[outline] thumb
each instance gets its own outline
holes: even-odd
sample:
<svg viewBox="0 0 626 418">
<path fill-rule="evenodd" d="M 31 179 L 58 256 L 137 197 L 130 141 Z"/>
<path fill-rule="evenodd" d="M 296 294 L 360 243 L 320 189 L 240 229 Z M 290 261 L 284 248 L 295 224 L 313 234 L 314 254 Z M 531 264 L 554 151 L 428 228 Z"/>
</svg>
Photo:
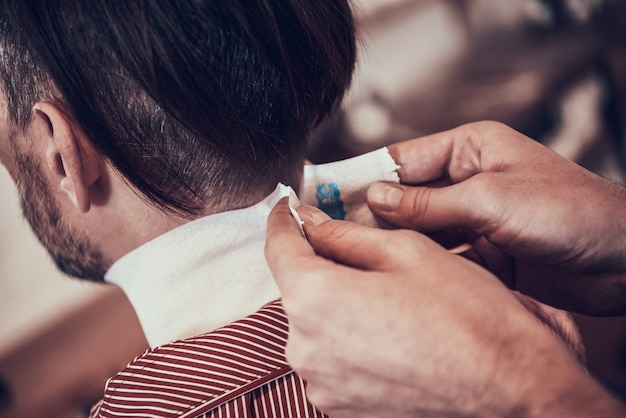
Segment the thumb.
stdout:
<svg viewBox="0 0 626 418">
<path fill-rule="evenodd" d="M 468 228 L 478 232 L 482 225 L 481 212 L 477 202 L 464 184 L 456 184 L 441 188 L 408 186 L 394 183 L 387 183 L 379 182 L 371 185 L 367 193 L 367 202 L 372 212 L 386 221 L 396 226 L 430 232 L 444 230 L 452 228 Z"/>
<path fill-rule="evenodd" d="M 289 288 L 296 279 L 298 273 L 304 264 L 312 269 L 317 268 L 319 264 L 329 263 L 316 255 L 313 249 L 302 235 L 298 224 L 292 215 L 288 203 L 288 198 L 282 198 L 271 212 L 268 218 L 265 248 L 265 257 L 276 282 L 282 294 Z"/>
<path fill-rule="evenodd" d="M 390 271 L 397 270 L 406 260 L 414 260 L 419 251 L 429 245 L 434 245 L 427 237 L 413 231 L 403 230 L 392 231 L 369 227 L 346 221 L 332 220 L 320 213 L 319 209 L 307 206 L 302 206 L 297 210 L 304 223 L 304 228 L 308 241 L 318 255 L 343 265 L 366 271 Z"/>
</svg>

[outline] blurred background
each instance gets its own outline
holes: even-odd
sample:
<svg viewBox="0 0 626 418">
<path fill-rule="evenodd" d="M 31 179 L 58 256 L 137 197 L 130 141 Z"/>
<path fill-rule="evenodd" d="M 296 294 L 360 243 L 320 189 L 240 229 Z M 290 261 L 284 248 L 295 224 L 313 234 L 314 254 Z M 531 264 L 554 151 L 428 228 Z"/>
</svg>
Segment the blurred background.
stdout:
<svg viewBox="0 0 626 418">
<path fill-rule="evenodd" d="M 324 162 L 353 156 L 393 142 L 454 127 L 467 122 L 486 119 L 502 121 L 599 174 L 623 183 L 626 175 L 625 129 L 626 125 L 626 1 L 615 0 L 353 0 L 360 33 L 360 57 L 354 84 L 338 115 L 320 128 L 311 141 L 309 156 L 313 162 Z M 136 317 L 124 296 L 117 289 L 69 279 L 57 272 L 21 218 L 14 188 L 4 169 L 0 174 L 0 193 L 5 196 L 0 204 L 0 401 L 0 417 L 82 417 L 102 393 L 104 381 L 147 347 Z M 608 388 L 626 399 L 626 318 L 593 318 L 576 315 L 587 349 L 588 369 Z"/>
</svg>

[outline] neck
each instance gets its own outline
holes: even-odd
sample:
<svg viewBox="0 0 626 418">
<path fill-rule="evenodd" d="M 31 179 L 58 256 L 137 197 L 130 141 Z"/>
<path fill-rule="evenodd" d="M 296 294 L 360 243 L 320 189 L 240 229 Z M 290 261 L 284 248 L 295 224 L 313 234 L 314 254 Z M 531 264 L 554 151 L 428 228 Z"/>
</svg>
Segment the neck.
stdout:
<svg viewBox="0 0 626 418">
<path fill-rule="evenodd" d="M 156 238 L 191 221 L 188 219 L 168 213 L 149 204 L 119 176 L 111 176 L 112 180 L 107 205 L 93 205 L 88 215 L 98 219 L 98 222 L 90 222 L 91 236 L 99 237 L 100 246 L 105 257 L 112 265 L 125 255 Z"/>
<path fill-rule="evenodd" d="M 136 249 L 118 261 L 107 273 L 106 280 L 122 287 L 135 309 L 150 345 L 155 346 L 179 339 L 207 332 L 253 313 L 266 303 L 279 297 L 278 290 L 273 281 L 263 255 L 263 248 L 265 240 L 265 220 L 272 208 L 282 196 L 288 194 L 290 189 L 280 186 L 274 193 L 264 200 L 249 208 L 216 214 L 193 221 L 166 233 Z"/>
<path fill-rule="evenodd" d="M 115 263 L 106 275 L 106 280 L 121 286 L 135 308 L 151 346 L 209 331 L 250 314 L 279 295 L 264 257 L 266 219 L 275 204 L 289 189 L 282 185 L 275 193 L 250 208 L 215 214 L 187 223 L 156 238 L 135 249 Z M 397 165 L 384 149 L 346 161 L 316 166 L 306 166 L 300 198 L 304 204 L 321 206 L 330 210 L 335 206 L 335 212 L 343 219 L 373 226 L 377 225 L 376 220 L 365 204 L 365 192 L 372 181 L 398 181 Z"/>
</svg>

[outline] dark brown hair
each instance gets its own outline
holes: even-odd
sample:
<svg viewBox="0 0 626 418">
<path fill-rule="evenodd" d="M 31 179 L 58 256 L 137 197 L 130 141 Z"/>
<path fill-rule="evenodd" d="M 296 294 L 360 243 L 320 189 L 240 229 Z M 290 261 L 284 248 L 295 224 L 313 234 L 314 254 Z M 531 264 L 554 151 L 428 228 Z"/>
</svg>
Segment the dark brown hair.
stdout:
<svg viewBox="0 0 626 418">
<path fill-rule="evenodd" d="M 0 21 L 1 73 L 10 115 L 18 128 L 26 128 L 31 118 L 31 107 L 37 100 L 55 100 L 65 107 L 111 164 L 147 199 L 162 208 L 190 216 L 242 206 L 251 202 L 233 197 L 239 194 L 257 199 L 270 192 L 277 182 L 297 178 L 309 132 L 337 106 L 350 82 L 355 60 L 355 31 L 348 0 L 3 0 Z"/>
</svg>

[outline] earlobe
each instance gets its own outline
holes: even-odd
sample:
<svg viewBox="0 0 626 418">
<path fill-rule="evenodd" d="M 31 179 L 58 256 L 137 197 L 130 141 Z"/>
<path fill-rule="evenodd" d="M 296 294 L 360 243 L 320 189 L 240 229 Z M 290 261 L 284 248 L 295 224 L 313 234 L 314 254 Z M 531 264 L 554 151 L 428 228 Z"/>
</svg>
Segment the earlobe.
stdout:
<svg viewBox="0 0 626 418">
<path fill-rule="evenodd" d="M 90 188 L 102 174 L 100 167 L 100 158 L 78 126 L 57 104 L 49 102 L 39 102 L 33 106 L 36 126 L 47 142 L 46 157 L 46 164 L 59 188 L 66 193 L 73 205 L 80 211 L 84 213 L 89 211 L 91 205 Z"/>
</svg>

